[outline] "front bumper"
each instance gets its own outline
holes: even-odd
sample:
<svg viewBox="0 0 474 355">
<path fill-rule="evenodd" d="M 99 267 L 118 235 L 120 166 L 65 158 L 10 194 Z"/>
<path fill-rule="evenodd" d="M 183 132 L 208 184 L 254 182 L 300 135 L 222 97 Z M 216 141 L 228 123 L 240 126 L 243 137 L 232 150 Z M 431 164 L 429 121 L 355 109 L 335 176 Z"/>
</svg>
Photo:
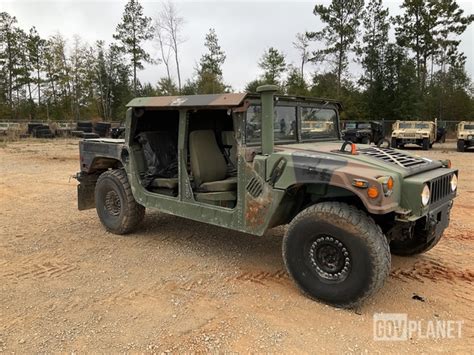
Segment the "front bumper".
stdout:
<svg viewBox="0 0 474 355">
<path fill-rule="evenodd" d="M 450 200 L 445 203 L 435 208 L 430 210 L 426 216 L 424 221 L 425 229 L 430 232 L 428 233 L 429 237 L 428 241 L 432 239 L 440 236 L 448 226 L 450 219 L 450 215 L 453 204 L 453 200 Z"/>
</svg>

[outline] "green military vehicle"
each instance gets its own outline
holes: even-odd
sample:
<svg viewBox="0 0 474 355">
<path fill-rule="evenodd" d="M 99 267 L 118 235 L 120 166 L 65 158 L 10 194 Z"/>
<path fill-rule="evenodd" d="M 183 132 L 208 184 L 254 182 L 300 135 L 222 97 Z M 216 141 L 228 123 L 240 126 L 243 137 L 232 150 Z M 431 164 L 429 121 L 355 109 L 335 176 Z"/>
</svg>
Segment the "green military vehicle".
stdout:
<svg viewBox="0 0 474 355">
<path fill-rule="evenodd" d="M 457 151 L 464 152 L 467 148 L 474 147 L 474 121 L 461 121 L 457 126 Z"/>
<path fill-rule="evenodd" d="M 361 146 L 340 140 L 339 113 L 341 106 L 338 102 L 324 99 L 278 96 L 275 86 L 261 86 L 256 94 L 232 94 L 137 98 L 128 103 L 124 139 L 90 139 L 80 141 L 80 166 L 78 192 L 78 209 L 96 208 L 100 220 L 107 230 L 116 234 L 127 234 L 139 227 L 147 208 L 260 236 L 270 228 L 280 225 L 289 225 L 282 243 L 283 258 L 289 274 L 307 296 L 340 307 L 352 307 L 358 305 L 381 287 L 390 270 L 391 254 L 414 255 L 425 252 L 437 244 L 448 224 L 453 200 L 456 194 L 458 172 L 450 167 L 448 161 L 432 160 L 407 154 L 389 147 Z"/>
</svg>

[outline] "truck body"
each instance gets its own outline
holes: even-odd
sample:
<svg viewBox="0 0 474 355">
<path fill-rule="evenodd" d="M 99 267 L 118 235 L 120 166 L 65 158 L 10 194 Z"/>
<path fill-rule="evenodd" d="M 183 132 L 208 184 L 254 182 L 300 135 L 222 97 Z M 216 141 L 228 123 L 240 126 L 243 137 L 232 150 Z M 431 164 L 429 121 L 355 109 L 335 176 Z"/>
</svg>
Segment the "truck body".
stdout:
<svg viewBox="0 0 474 355">
<path fill-rule="evenodd" d="M 381 241 L 400 254 L 414 254 L 435 245 L 448 225 L 452 202 L 456 194 L 458 170 L 450 169 L 450 163 L 410 155 L 395 149 L 343 142 L 339 128 L 339 113 L 342 107 L 338 102 L 324 99 L 278 96 L 272 86 L 263 86 L 258 94 L 232 94 L 137 98 L 129 103 L 125 123 L 125 139 L 90 139 L 80 141 L 80 171 L 78 175 L 78 206 L 80 210 L 95 208 L 107 229 L 120 234 L 128 229 L 114 227 L 122 214 L 125 201 L 136 210 L 151 209 L 255 235 L 263 235 L 269 228 L 286 224 L 299 228 L 303 213 L 320 214 L 331 203 L 345 211 L 354 209 L 363 214 Z M 340 238 L 324 237 L 311 241 L 310 260 L 315 266 L 315 278 L 345 281 L 356 268 L 346 247 Z M 288 245 L 283 250 L 290 275 L 300 284 L 297 261 L 288 255 L 299 245 L 289 229 Z M 335 295 L 326 297 L 303 287 L 306 292 L 323 301 L 337 305 L 350 306 L 361 301 L 347 294 L 350 300 L 333 302 Z M 130 187 L 129 197 L 113 192 L 114 187 L 102 188 L 104 176 Z M 386 273 L 387 266 L 379 273 Z"/>
</svg>

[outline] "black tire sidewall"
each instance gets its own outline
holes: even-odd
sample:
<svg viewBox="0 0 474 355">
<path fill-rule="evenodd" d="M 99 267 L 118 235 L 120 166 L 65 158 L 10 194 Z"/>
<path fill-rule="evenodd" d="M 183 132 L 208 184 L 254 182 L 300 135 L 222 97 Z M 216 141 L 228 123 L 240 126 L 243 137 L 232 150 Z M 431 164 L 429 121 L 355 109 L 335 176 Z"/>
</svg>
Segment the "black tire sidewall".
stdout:
<svg viewBox="0 0 474 355">
<path fill-rule="evenodd" d="M 127 202 L 124 188 L 119 180 L 114 175 L 106 173 L 107 175 L 102 177 L 98 182 L 95 189 L 95 197 L 97 213 L 101 221 L 106 228 L 111 231 L 117 231 L 121 229 L 124 219 L 127 214 Z M 109 213 L 106 208 L 105 203 L 106 194 L 111 190 L 115 191 L 119 197 L 121 206 L 120 212 L 118 216 L 114 216 Z"/>
<path fill-rule="evenodd" d="M 364 296 L 371 284 L 374 277 L 374 267 L 369 246 L 360 238 L 355 227 L 343 221 L 339 221 L 336 225 L 314 214 L 298 221 L 291 231 L 291 236 L 284 241 L 284 257 L 287 268 L 293 278 L 306 294 L 314 298 L 336 305 L 346 305 Z M 304 253 L 309 252 L 305 247 L 320 234 L 331 236 L 342 242 L 348 251 L 351 259 L 351 267 L 349 275 L 341 282 L 335 282 L 321 278 L 311 266 L 306 264 Z"/>
</svg>

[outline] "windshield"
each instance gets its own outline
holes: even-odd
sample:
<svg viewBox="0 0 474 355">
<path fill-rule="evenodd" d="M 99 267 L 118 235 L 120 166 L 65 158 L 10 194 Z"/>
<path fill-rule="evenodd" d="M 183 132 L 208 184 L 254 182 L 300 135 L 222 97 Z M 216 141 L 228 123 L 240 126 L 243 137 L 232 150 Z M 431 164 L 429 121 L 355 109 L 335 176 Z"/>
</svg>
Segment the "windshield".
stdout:
<svg viewBox="0 0 474 355">
<path fill-rule="evenodd" d="M 415 128 L 420 129 L 427 129 L 429 128 L 429 124 L 427 123 L 417 123 L 416 125 L 415 123 Z"/>
<path fill-rule="evenodd" d="M 474 130 L 474 124 L 465 124 L 464 127 L 465 130 Z"/>
<path fill-rule="evenodd" d="M 327 109 L 315 107 L 301 107 L 301 138 L 304 140 L 309 140 L 321 138 L 337 138 L 337 112 L 333 109 Z M 275 143 L 282 142 L 297 142 L 297 106 L 286 106 L 281 104 L 274 107 L 274 137 Z M 247 109 L 246 122 L 246 143 L 261 143 L 261 105 L 253 104 Z"/>
<path fill-rule="evenodd" d="M 356 124 L 354 123 L 346 123 L 345 128 L 348 129 L 354 129 L 356 128 Z"/>
<path fill-rule="evenodd" d="M 413 128 L 413 124 L 411 123 L 399 123 L 399 128 L 402 129 Z"/>
<path fill-rule="evenodd" d="M 336 111 L 332 109 L 327 109 L 307 107 L 303 107 L 301 113 L 301 136 L 303 140 L 308 140 L 320 138 L 337 138 L 337 132 L 336 128 L 337 118 Z"/>
<path fill-rule="evenodd" d="M 370 129 L 371 127 L 370 123 L 359 123 L 358 126 L 359 129 Z"/>
<path fill-rule="evenodd" d="M 275 142 L 282 141 L 296 141 L 296 106 L 274 106 L 274 136 Z M 247 111 L 246 134 L 246 141 L 249 143 L 259 143 L 261 139 L 261 105 L 251 105 Z"/>
</svg>

